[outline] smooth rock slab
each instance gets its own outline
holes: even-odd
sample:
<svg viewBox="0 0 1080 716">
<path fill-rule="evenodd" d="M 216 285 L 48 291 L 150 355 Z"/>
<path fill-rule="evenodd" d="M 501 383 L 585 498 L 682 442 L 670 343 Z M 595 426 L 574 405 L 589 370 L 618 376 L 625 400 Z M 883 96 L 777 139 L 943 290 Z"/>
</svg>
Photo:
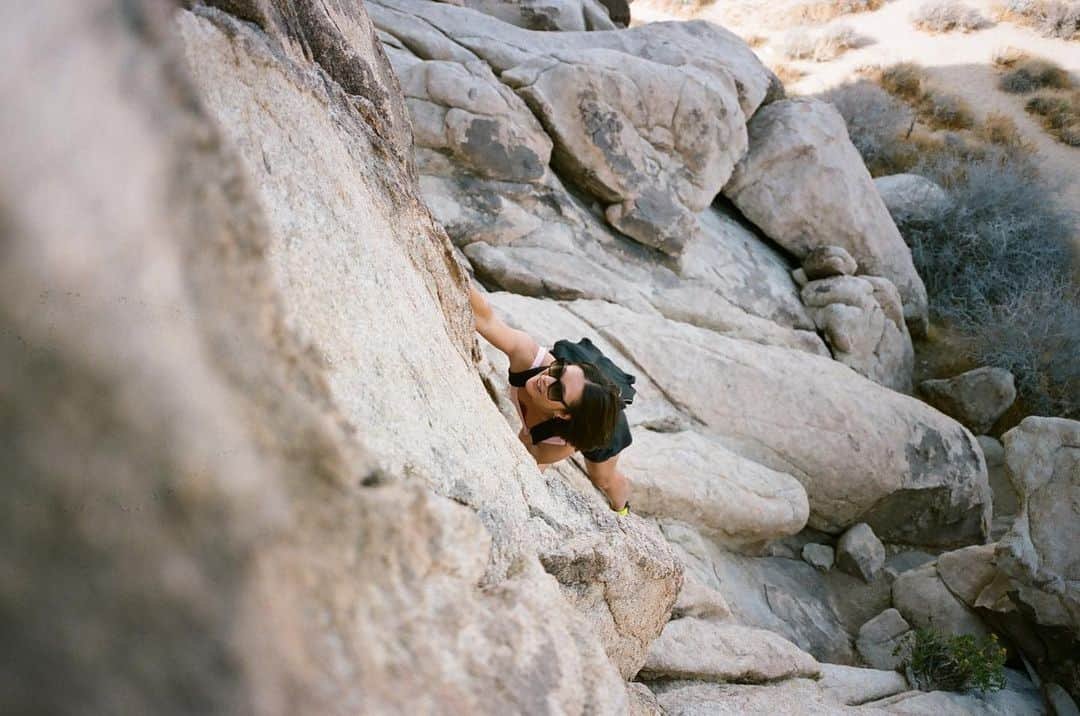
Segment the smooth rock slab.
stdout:
<svg viewBox="0 0 1080 716">
<path fill-rule="evenodd" d="M 827 696 L 841 703 L 854 706 L 909 690 L 907 678 L 893 670 L 878 670 L 831 664 L 821 664 L 822 677 L 819 684 Z"/>
<path fill-rule="evenodd" d="M 749 124 L 750 149 L 723 191 L 747 217 L 772 238 L 801 260 L 815 247 L 840 245 L 855 258 L 862 273 L 888 278 L 900 290 L 907 322 L 917 335 L 927 319 L 927 292 L 913 265 L 911 255 L 854 146 L 850 142 L 843 118 L 831 105 L 817 100 L 799 99 L 773 102 L 754 115 Z"/>
<path fill-rule="evenodd" d="M 665 395 L 743 456 L 799 479 L 810 500 L 810 527 L 834 533 L 858 522 L 867 522 L 880 537 L 893 541 L 947 544 L 982 539 L 989 526 L 990 496 L 982 454 L 972 436 L 959 424 L 922 403 L 875 384 L 834 361 L 791 351 L 734 340 L 705 330 L 594 301 L 578 301 L 567 305 L 663 388 Z"/>
<path fill-rule="evenodd" d="M 668 622 L 659 638 L 654 641 L 638 678 L 646 680 L 663 678 L 670 679 L 693 679 L 745 683 L 759 683 L 795 677 L 817 677 L 821 672 L 815 659 L 784 638 L 769 631 L 731 624 L 722 624 L 689 617 Z"/>
<path fill-rule="evenodd" d="M 716 684 L 691 681 L 657 682 L 650 684 L 667 716 L 799 716 L 882 716 L 886 712 L 866 707 L 848 707 L 831 698 L 818 682 L 807 679 L 791 679 L 773 684 L 761 685 Z"/>
<path fill-rule="evenodd" d="M 982 434 L 988 431 L 1002 414 L 1014 403 L 1017 394 L 1013 375 L 1005 369 L 990 367 L 982 367 L 947 379 L 923 381 L 919 386 L 919 391 L 927 402 L 959 421 L 976 434 Z"/>
<path fill-rule="evenodd" d="M 720 543 L 734 548 L 759 546 L 769 540 L 796 533 L 805 525 L 809 510 L 805 489 L 796 479 L 739 456 L 725 447 L 713 437 L 691 430 L 675 433 L 660 433 L 647 430 L 636 430 L 634 444 L 623 453 L 619 466 L 630 480 L 635 512 L 643 515 L 677 519 L 697 527 Z"/>
</svg>

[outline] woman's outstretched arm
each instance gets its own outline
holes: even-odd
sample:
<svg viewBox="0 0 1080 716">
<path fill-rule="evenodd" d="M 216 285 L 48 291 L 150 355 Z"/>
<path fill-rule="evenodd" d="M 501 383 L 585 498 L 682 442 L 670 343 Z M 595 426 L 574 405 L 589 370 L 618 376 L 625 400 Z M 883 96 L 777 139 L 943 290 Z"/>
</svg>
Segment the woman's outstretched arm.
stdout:
<svg viewBox="0 0 1080 716">
<path fill-rule="evenodd" d="M 530 367 L 539 349 L 539 344 L 523 331 L 512 328 L 495 315 L 485 297 L 476 290 L 475 286 L 470 284 L 470 303 L 476 318 L 477 331 L 490 343 L 510 358 L 510 370 L 523 370 Z"/>
</svg>

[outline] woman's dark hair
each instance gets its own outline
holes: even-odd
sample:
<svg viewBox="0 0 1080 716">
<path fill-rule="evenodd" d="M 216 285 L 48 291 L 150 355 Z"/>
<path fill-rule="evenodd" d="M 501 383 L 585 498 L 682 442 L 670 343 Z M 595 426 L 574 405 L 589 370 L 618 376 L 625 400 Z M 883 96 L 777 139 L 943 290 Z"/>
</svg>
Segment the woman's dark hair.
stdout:
<svg viewBox="0 0 1080 716">
<path fill-rule="evenodd" d="M 578 365 L 584 373 L 585 381 L 581 397 L 575 404 L 566 406 L 571 418 L 567 421 L 561 421 L 558 435 L 582 452 L 604 447 L 609 443 L 616 427 L 622 406 L 618 387 L 591 362 L 568 363 L 568 365 Z"/>
</svg>

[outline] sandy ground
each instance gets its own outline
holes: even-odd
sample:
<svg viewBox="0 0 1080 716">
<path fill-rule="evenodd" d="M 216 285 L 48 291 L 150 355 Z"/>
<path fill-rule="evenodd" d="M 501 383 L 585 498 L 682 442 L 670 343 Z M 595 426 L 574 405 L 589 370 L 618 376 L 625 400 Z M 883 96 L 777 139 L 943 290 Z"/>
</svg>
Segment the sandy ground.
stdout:
<svg viewBox="0 0 1080 716">
<path fill-rule="evenodd" d="M 769 18 L 776 19 L 778 2 L 763 4 L 761 0 L 721 1 L 692 12 L 672 12 L 678 5 L 660 0 L 635 0 L 631 6 L 635 24 L 659 20 L 699 18 L 717 22 L 743 37 L 761 36 L 767 41 L 754 48 L 764 62 L 774 67 L 783 63 L 807 73 L 797 82 L 786 84 L 790 94 L 812 94 L 857 77 L 857 68 L 913 60 L 926 68 L 938 85 L 965 98 L 980 116 L 995 111 L 1013 118 L 1024 137 L 1035 146 L 1041 169 L 1049 179 L 1061 182 L 1061 200 L 1080 213 L 1080 149 L 1062 144 L 1045 132 L 1023 109 L 1025 98 L 997 90 L 998 73 L 991 63 L 995 51 L 1007 47 L 1017 47 L 1033 55 L 1049 58 L 1068 69 L 1080 83 L 1080 42 L 1046 38 L 1027 28 L 1006 21 L 969 34 L 953 33 L 934 35 L 916 30 L 909 17 L 925 0 L 893 0 L 877 11 L 843 16 L 829 24 L 847 24 L 866 39 L 867 44 L 830 62 L 786 61 L 776 48 L 789 29 L 768 26 Z M 965 4 L 978 9 L 993 23 L 992 0 L 970 0 Z M 827 25 L 806 26 L 811 33 Z M 1076 238 L 1080 247 L 1080 229 Z"/>
</svg>

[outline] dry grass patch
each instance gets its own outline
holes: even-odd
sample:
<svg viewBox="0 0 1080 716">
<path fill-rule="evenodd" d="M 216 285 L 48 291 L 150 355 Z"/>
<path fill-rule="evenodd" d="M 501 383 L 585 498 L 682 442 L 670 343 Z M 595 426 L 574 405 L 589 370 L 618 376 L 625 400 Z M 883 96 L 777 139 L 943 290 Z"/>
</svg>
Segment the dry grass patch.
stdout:
<svg viewBox="0 0 1080 716">
<path fill-rule="evenodd" d="M 914 25 L 921 30 L 932 33 L 944 33 L 956 31 L 965 32 L 971 32 L 982 28 L 989 24 L 986 18 L 976 9 L 961 3 L 956 0 L 930 0 L 919 7 L 913 14 L 911 19 Z"/>
<path fill-rule="evenodd" d="M 985 142 L 1005 148 L 1017 149 L 1030 153 L 1034 149 L 1024 140 L 1014 120 L 1009 116 L 995 112 L 988 114 L 982 123 L 977 125 L 973 130 L 976 135 Z"/>
<path fill-rule="evenodd" d="M 790 84 L 794 84 L 806 76 L 806 72 L 792 65 L 782 63 L 769 67 L 785 87 Z"/>
<path fill-rule="evenodd" d="M 1031 27 L 1045 36 L 1068 40 L 1080 39 L 1080 3 L 1076 0 L 1007 0 L 997 8 L 997 19 Z"/>
<path fill-rule="evenodd" d="M 995 57 L 995 65 L 1005 70 L 998 85 L 1004 91 L 1016 94 L 1022 94 L 1042 89 L 1070 89 L 1073 85 L 1072 79 L 1066 70 L 1052 61 L 1045 59 L 1022 55 Z"/>
<path fill-rule="evenodd" d="M 1036 117 L 1048 132 L 1059 141 L 1069 146 L 1080 147 L 1080 91 L 1060 92 L 1043 91 L 1030 98 L 1025 105 L 1025 110 Z"/>
<path fill-rule="evenodd" d="M 972 108 L 964 99 L 934 86 L 929 80 L 924 70 L 915 63 L 905 62 L 886 67 L 878 72 L 876 79 L 886 91 L 907 102 L 914 108 L 920 120 L 933 128 L 954 130 L 969 129 L 975 126 L 975 120 Z"/>
<path fill-rule="evenodd" d="M 811 60 L 815 62 L 825 62 L 833 60 L 849 50 L 864 45 L 866 40 L 859 35 L 848 25 L 836 25 L 815 33 L 802 29 L 791 30 L 782 39 L 779 49 L 783 56 L 790 60 Z"/>
<path fill-rule="evenodd" d="M 878 10 L 885 4 L 885 0 L 809 0 L 791 7 L 786 13 L 785 19 L 788 25 L 813 24 L 822 24 L 842 16 Z"/>
<path fill-rule="evenodd" d="M 768 38 L 766 36 L 758 34 L 752 34 L 743 38 L 743 39 L 750 48 L 757 48 L 763 46 L 768 42 Z"/>
</svg>

